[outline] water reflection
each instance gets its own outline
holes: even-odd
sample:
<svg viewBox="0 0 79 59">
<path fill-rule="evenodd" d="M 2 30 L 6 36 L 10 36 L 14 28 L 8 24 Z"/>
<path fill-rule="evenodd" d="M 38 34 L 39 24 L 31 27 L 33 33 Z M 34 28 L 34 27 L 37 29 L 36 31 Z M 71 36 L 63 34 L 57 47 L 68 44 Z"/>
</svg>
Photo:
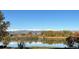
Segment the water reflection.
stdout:
<svg viewBox="0 0 79 59">
<path fill-rule="evenodd" d="M 3 44 L 3 42 L 0 42 L 0 46 L 4 45 Z"/>
<path fill-rule="evenodd" d="M 24 47 L 50 47 L 54 48 L 52 47 L 64 48 L 68 46 L 64 44 L 60 44 L 62 43 L 59 44 L 49 44 L 45 43 L 47 44 L 40 42 L 30 42 L 32 43 L 28 42 L 25 42 Z M 18 42 L 14 41 L 15 42 L 8 42 L 10 43 L 6 46 L 9 48 L 18 48 Z M 2 44 L 4 43 L 0 42 L 0 46 L 4 45 Z"/>
<path fill-rule="evenodd" d="M 13 41 L 15 42 L 11 42 L 6 46 L 9 48 L 18 48 L 18 42 Z"/>
<path fill-rule="evenodd" d="M 19 40 L 21 40 L 24 41 L 24 45 L 22 46 L 26 48 L 27 47 L 41 47 L 54 48 L 64 48 L 68 46 L 65 44 L 64 45 L 65 39 L 45 39 L 47 38 L 43 39 L 32 39 L 28 38 L 30 39 L 25 39 L 23 40 L 23 38 Z M 19 42 L 13 40 L 9 42 L 7 46 L 7 48 L 19 48 L 19 45 L 18 47 Z M 2 41 L 1 43 L 0 41 L 0 45 L 3 45 Z"/>
<path fill-rule="evenodd" d="M 66 40 L 64 39 L 36 39 L 38 40 L 30 39 L 25 39 L 24 42 L 21 38 L 22 42 L 17 40 L 17 41 L 12 40 L 10 41 L 9 42 L 6 48 L 22 48 L 20 47 L 25 48 L 29 48 L 27 49 L 32 48 L 37 48 L 35 47 L 40 48 L 46 48 L 44 47 L 49 48 L 70 48 L 67 44 Z M 74 44 L 72 48 L 79 48 L 79 43 L 74 43 Z M 4 46 L 2 40 L 0 43 L 0 49 L 1 47 L 4 48 Z M 19 45 L 20 42 L 25 44 L 22 45 Z"/>
<path fill-rule="evenodd" d="M 29 47 L 51 47 L 54 48 L 52 47 L 64 48 L 68 46 L 64 44 L 59 43 L 61 44 L 44 44 L 41 42 L 34 42 L 30 43 L 28 42 L 24 44 L 26 45 L 24 46 Z"/>
<path fill-rule="evenodd" d="M 24 47 L 46 47 L 51 48 L 49 47 L 54 48 L 64 48 L 68 46 L 64 44 L 59 43 L 61 44 L 46 44 L 48 43 L 45 44 L 41 42 L 30 42 L 32 43 L 28 42 L 25 42 L 24 45 Z M 13 41 L 15 42 L 10 42 L 7 46 L 7 47 L 12 48 L 18 48 L 18 42 L 17 42 Z"/>
</svg>

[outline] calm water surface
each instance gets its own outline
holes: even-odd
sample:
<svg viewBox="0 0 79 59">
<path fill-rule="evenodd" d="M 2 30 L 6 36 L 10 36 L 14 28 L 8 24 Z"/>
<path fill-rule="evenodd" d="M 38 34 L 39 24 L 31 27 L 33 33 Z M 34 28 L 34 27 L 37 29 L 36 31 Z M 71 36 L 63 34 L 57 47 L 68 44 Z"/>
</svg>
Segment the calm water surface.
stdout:
<svg viewBox="0 0 79 59">
<path fill-rule="evenodd" d="M 23 45 L 26 47 L 53 47 L 64 48 L 68 46 L 64 44 L 47 44 L 40 42 L 33 42 L 29 43 L 31 42 L 27 42 Z M 12 48 L 18 47 L 18 43 L 16 42 L 10 42 L 8 45 L 8 47 L 14 47 Z M 2 44 L 1 42 L 0 44 Z"/>
</svg>

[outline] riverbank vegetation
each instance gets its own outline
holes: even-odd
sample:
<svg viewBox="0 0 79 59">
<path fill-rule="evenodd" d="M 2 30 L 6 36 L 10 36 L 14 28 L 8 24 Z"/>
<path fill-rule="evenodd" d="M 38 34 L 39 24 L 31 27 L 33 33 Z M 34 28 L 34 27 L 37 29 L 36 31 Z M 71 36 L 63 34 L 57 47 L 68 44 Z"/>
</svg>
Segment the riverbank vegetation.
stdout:
<svg viewBox="0 0 79 59">
<path fill-rule="evenodd" d="M 66 42 L 66 38 L 70 36 L 79 36 L 79 32 L 69 31 L 42 31 L 41 33 L 40 31 L 40 35 L 37 31 L 37 33 L 32 32 L 34 33 L 30 32 L 25 34 L 11 34 L 10 39 L 13 40 L 20 42 L 18 41 L 22 42 L 21 41 L 27 42 L 31 42 L 30 43 L 34 41 L 35 42 L 39 42 L 37 41 L 44 43 L 52 44 L 63 43 L 65 44 Z"/>
</svg>

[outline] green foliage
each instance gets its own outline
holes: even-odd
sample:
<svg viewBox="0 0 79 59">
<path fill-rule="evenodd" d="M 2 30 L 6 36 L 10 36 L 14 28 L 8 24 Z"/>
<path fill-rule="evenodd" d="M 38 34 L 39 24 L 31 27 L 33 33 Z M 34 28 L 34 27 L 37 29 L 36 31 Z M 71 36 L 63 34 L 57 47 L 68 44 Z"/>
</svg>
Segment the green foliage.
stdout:
<svg viewBox="0 0 79 59">
<path fill-rule="evenodd" d="M 43 36 L 50 37 L 67 37 L 72 35 L 74 34 L 70 31 L 44 31 L 40 34 Z"/>
<path fill-rule="evenodd" d="M 8 39 L 9 35 L 8 37 L 9 33 L 6 31 L 10 24 L 8 21 L 4 21 L 5 17 L 4 17 L 2 12 L 0 10 L 0 36 L 1 40 L 6 41 L 8 41 L 9 37 Z"/>
</svg>

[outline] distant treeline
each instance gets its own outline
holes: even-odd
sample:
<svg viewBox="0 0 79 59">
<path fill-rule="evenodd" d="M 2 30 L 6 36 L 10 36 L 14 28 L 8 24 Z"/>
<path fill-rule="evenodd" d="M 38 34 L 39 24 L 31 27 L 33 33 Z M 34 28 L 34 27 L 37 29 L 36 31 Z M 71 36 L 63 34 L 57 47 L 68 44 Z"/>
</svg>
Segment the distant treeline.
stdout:
<svg viewBox="0 0 79 59">
<path fill-rule="evenodd" d="M 69 31 L 41 31 L 43 32 L 39 32 L 35 33 L 37 32 L 33 33 L 35 32 L 31 32 L 24 34 L 26 33 L 22 34 L 11 34 L 11 36 L 20 37 L 39 37 L 37 36 L 42 37 L 64 37 L 75 36 L 79 36 L 79 32 Z"/>
</svg>

